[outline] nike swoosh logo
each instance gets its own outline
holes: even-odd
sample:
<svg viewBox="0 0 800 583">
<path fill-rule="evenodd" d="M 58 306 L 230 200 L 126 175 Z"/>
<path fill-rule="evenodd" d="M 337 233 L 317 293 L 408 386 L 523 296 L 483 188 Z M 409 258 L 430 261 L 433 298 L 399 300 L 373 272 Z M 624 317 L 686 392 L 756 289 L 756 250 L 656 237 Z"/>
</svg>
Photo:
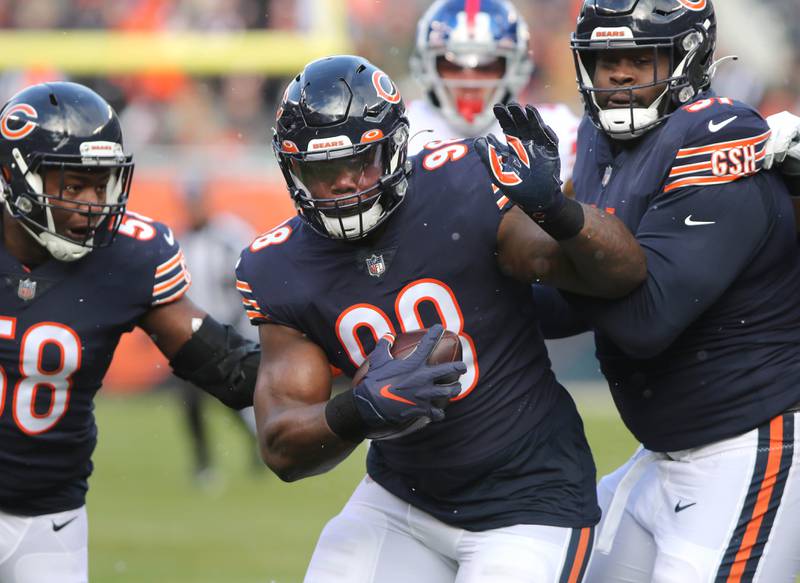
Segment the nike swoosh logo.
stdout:
<svg viewBox="0 0 800 583">
<path fill-rule="evenodd" d="M 407 404 L 412 405 L 417 405 L 414 402 L 399 396 L 391 392 L 390 393 L 391 384 L 388 384 L 380 389 L 380 395 L 388 399 Z"/>
<path fill-rule="evenodd" d="M 709 121 L 708 128 L 710 132 L 715 133 L 719 131 L 732 122 L 738 118 L 738 116 L 734 116 L 722 122 L 717 124 L 713 120 Z"/>
<path fill-rule="evenodd" d="M 678 513 L 697 504 L 698 503 L 692 503 L 682 506 L 681 505 L 680 500 L 676 505 L 674 509 L 675 513 Z"/>
<path fill-rule="evenodd" d="M 56 524 L 53 520 L 52 524 L 52 528 L 54 532 L 58 532 L 59 531 L 65 527 L 78 518 L 78 516 L 74 516 L 68 520 L 67 521 L 60 524 Z"/>
<path fill-rule="evenodd" d="M 168 228 L 166 233 L 163 236 L 167 243 L 171 246 L 173 246 L 175 242 L 173 232 Z"/>
<path fill-rule="evenodd" d="M 696 221 L 692 219 L 692 214 L 686 217 L 684 222 L 686 226 L 695 226 L 710 225 L 715 224 L 715 221 Z"/>
</svg>

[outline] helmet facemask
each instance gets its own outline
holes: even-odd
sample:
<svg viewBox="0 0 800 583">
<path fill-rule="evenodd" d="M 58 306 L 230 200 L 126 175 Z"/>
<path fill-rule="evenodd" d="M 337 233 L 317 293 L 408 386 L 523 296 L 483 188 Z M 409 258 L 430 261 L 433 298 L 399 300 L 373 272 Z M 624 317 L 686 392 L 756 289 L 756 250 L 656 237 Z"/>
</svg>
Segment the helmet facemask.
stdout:
<svg viewBox="0 0 800 583">
<path fill-rule="evenodd" d="M 74 261 L 83 257 L 92 250 L 110 245 L 118 229 L 127 204 L 133 169 L 132 156 L 123 154 L 120 144 L 106 142 L 86 142 L 81 145 L 81 155 L 66 155 L 34 153 L 26 157 L 17 147 L 10 150 L 13 161 L 12 168 L 3 168 L 2 200 L 11 216 L 18 220 L 31 237 L 59 261 Z M 68 175 L 84 173 L 107 174 L 103 199 L 95 202 L 84 202 L 65 195 L 66 180 Z M 78 214 L 85 219 L 85 227 L 74 221 L 69 233 L 59 232 L 54 212 Z M 50 172 L 58 172 L 58 188 L 45 193 L 45 176 Z"/>
<path fill-rule="evenodd" d="M 322 235 L 336 239 L 351 240 L 361 239 L 381 225 L 397 207 L 404 197 L 407 187 L 408 166 L 406 160 L 408 133 L 406 124 L 401 124 L 390 135 L 369 142 L 301 152 L 289 145 L 279 144 L 277 138 L 273 142 L 278 159 L 298 211 L 311 227 Z M 339 136 L 333 141 L 350 142 L 345 136 Z"/>
<path fill-rule="evenodd" d="M 638 138 L 663 121 L 679 107 L 689 102 L 698 94 L 710 85 L 709 66 L 713 44 L 705 27 L 699 26 L 693 30 L 671 37 L 632 37 L 629 30 L 623 28 L 594 31 L 598 34 L 615 36 L 585 40 L 572 37 L 572 47 L 579 87 L 588 115 L 595 125 L 612 138 L 623 141 Z M 595 66 L 598 54 L 608 51 L 629 51 L 633 49 L 653 49 L 653 81 L 636 85 L 600 89 L 594 86 Z M 630 107 L 602 109 L 597 99 L 598 95 L 628 93 Z M 636 92 L 663 85 L 663 89 L 649 105 L 637 103 Z M 666 72 L 658 70 L 659 55 L 669 55 L 669 66 Z"/>
</svg>

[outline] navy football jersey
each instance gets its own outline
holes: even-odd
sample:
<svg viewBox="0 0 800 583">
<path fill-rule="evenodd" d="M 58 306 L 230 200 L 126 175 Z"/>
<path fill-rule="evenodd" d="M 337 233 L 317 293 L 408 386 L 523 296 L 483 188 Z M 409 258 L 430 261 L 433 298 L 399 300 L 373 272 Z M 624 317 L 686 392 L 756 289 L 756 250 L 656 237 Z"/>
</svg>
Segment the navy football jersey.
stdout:
<svg viewBox="0 0 800 583">
<path fill-rule="evenodd" d="M 647 256 L 649 277 L 645 284 L 622 301 L 606 302 L 568 296 L 596 328 L 597 355 L 626 425 L 648 449 L 660 451 L 682 450 L 737 435 L 756 427 L 800 400 L 800 303 L 800 257 L 797 250 L 794 216 L 788 194 L 779 173 L 761 170 L 765 144 L 771 132 L 759 113 L 744 104 L 708 93 L 678 111 L 635 143 L 615 143 L 585 119 L 580 131 L 575 186 L 578 199 L 614 213 L 635 233 Z"/>
<path fill-rule="evenodd" d="M 554 378 L 530 300 L 530 286 L 503 275 L 496 264 L 497 230 L 509 201 L 495 192 L 470 140 L 430 147 L 415 159 L 405 200 L 374 237 L 355 243 L 320 236 L 297 216 L 260 237 L 243 253 L 236 274 L 247 312 L 254 324 L 275 323 L 299 329 L 324 350 L 331 364 L 351 376 L 384 333 L 414 330 L 439 322 L 460 336 L 468 372 L 461 377 L 462 391 L 446 411 L 446 419 L 398 440 L 372 442 L 368 457 L 368 474 L 392 493 L 448 523 L 479 530 L 522 522 L 578 527 L 594 524 L 600 515 L 594 497 L 594 468 L 573 402 Z M 570 453 L 553 453 L 548 437 L 567 426 L 572 432 L 559 449 Z"/>
<path fill-rule="evenodd" d="M 167 226 L 128 212 L 112 245 L 95 250 L 76 262 L 68 263 L 50 260 L 30 271 L 0 246 L 0 438 L 0 509 L 14 514 L 37 515 L 73 509 L 84 504 L 97 432 L 93 412 L 93 399 L 108 368 L 121 335 L 133 329 L 138 319 L 152 308 L 178 299 L 188 289 L 189 279 L 180 250 Z"/>
</svg>

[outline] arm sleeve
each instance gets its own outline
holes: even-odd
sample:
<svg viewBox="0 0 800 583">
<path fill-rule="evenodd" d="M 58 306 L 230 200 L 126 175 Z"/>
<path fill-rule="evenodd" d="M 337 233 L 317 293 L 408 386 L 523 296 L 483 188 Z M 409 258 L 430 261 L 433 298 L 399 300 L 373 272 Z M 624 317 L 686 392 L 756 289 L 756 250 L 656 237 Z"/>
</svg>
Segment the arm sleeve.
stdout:
<svg viewBox="0 0 800 583">
<path fill-rule="evenodd" d="M 637 239 L 644 249 L 648 260 L 648 277 L 642 286 L 625 298 L 613 301 L 601 301 L 570 295 L 571 301 L 587 318 L 594 327 L 608 336 L 623 351 L 633 358 L 649 358 L 663 351 L 701 314 L 716 301 L 747 264 L 760 245 L 769 229 L 770 204 L 764 192 L 762 177 L 756 176 L 723 185 L 688 188 L 661 201 L 657 200 L 644 215 L 636 234 Z"/>
<path fill-rule="evenodd" d="M 588 330 L 589 326 L 583 318 L 555 288 L 541 285 L 532 285 L 532 292 L 537 315 L 542 333 L 546 339 L 558 339 L 576 335 Z"/>
</svg>

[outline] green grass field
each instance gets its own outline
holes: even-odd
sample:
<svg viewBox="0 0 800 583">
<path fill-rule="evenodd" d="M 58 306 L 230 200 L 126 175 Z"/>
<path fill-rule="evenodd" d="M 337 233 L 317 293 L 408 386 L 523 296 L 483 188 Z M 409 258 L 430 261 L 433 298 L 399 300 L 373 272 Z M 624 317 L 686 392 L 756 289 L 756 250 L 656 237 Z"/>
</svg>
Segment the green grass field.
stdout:
<svg viewBox="0 0 800 583">
<path fill-rule="evenodd" d="M 193 484 L 189 446 L 176 396 L 170 393 L 156 393 L 133 397 L 99 396 L 96 412 L 100 433 L 88 503 L 90 526 L 90 576 L 93 583 L 300 583 L 317 536 L 327 519 L 338 512 L 363 474 L 365 447 L 360 447 L 348 460 L 329 474 L 285 485 L 265 469 L 254 469 L 252 461 L 253 450 L 227 411 L 211 402 L 207 409 L 219 480 L 205 488 Z M 575 391 L 601 475 L 625 460 L 636 445 L 618 419 L 602 388 Z"/>
</svg>

